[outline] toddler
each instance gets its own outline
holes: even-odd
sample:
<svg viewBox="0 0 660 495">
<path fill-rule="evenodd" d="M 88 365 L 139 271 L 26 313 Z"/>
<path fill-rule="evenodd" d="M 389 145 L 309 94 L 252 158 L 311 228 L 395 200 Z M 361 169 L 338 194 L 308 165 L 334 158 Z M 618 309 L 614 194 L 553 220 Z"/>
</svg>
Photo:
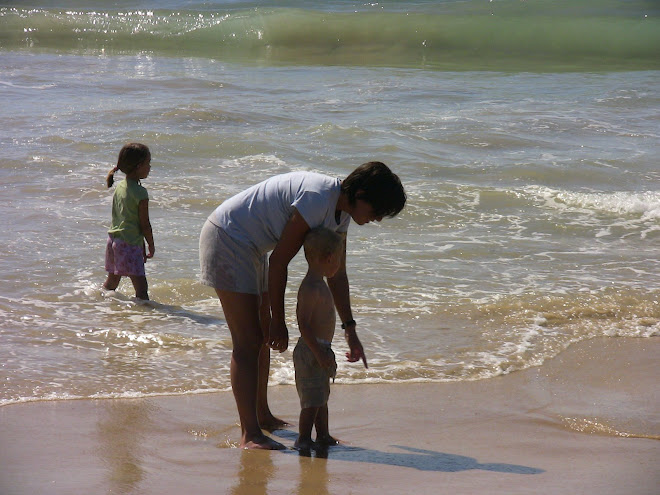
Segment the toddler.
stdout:
<svg viewBox="0 0 660 495">
<path fill-rule="evenodd" d="M 293 352 L 296 386 L 300 398 L 301 408 L 299 424 L 299 436 L 294 446 L 302 451 L 316 446 L 311 437 L 312 427 L 316 428 L 316 443 L 320 446 L 336 445 L 337 441 L 329 434 L 327 401 L 330 393 L 329 379 L 335 377 L 337 367 L 334 354 L 331 347 L 336 321 L 333 296 L 324 278 L 334 276 L 340 267 L 343 250 L 343 236 L 324 227 L 320 227 L 309 230 L 304 241 L 304 251 L 308 264 L 308 270 L 298 290 L 296 313 L 301 336 Z"/>
</svg>

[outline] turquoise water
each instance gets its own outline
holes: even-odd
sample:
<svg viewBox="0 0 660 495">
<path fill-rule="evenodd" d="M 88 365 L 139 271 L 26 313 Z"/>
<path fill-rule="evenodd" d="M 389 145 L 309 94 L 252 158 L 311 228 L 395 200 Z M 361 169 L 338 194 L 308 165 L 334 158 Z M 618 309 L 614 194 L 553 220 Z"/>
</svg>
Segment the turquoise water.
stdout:
<svg viewBox="0 0 660 495">
<path fill-rule="evenodd" d="M 104 2 L 79 2 L 64 9 L 50 7 L 48 2 L 28 8 L 8 7 L 0 9 L 0 42 L 5 49 L 65 53 L 118 55 L 148 52 L 159 56 L 216 58 L 258 64 L 384 66 L 438 68 L 460 70 L 503 70 L 658 69 L 660 62 L 660 9 L 655 1 L 493 1 L 388 2 L 382 3 L 336 2 L 127 2 L 112 9 L 103 8 Z"/>
<path fill-rule="evenodd" d="M 659 327 L 658 242 L 660 238 L 658 10 L 655 2 L 389 2 L 366 5 L 352 2 L 121 2 L 111 9 L 89 1 L 62 7 L 44 2 L 26 7 L 0 7 L 0 226 L 5 233 L 0 240 L 0 404 L 33 400 L 193 393 L 228 389 L 231 341 L 213 291 L 198 284 L 197 240 L 204 219 L 223 199 L 272 174 L 308 169 L 343 178 L 360 163 L 378 158 L 401 175 L 410 203 L 398 218 L 349 230 L 348 263 L 354 311 L 370 363 L 369 370 L 341 362 L 337 379 L 345 383 L 484 379 L 542 363 L 572 343 L 597 336 L 657 337 Z M 129 140 L 145 142 L 153 151 L 152 173 L 144 183 L 148 190 L 157 252 L 147 265 L 152 305 L 136 304 L 128 281 L 115 293 L 103 293 L 103 256 L 112 193 L 103 183 L 122 145 Z M 287 304 L 290 334 L 295 341 L 294 296 L 306 265 L 299 255 L 291 267 Z M 294 383 L 290 351 L 272 358 L 272 383 Z M 345 346 L 340 337 L 335 346 L 340 356 Z"/>
</svg>

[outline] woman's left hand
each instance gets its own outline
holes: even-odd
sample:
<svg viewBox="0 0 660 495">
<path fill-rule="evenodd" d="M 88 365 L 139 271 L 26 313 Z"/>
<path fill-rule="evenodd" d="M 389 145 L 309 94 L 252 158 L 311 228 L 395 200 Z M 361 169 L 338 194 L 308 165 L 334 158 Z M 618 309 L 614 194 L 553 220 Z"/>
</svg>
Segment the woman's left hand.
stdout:
<svg viewBox="0 0 660 495">
<path fill-rule="evenodd" d="M 353 331 L 346 331 L 346 337 L 347 341 L 350 351 L 346 353 L 347 360 L 350 362 L 358 362 L 361 358 L 364 364 L 365 368 L 368 368 L 367 360 L 364 352 L 363 347 L 353 327 Z"/>
</svg>

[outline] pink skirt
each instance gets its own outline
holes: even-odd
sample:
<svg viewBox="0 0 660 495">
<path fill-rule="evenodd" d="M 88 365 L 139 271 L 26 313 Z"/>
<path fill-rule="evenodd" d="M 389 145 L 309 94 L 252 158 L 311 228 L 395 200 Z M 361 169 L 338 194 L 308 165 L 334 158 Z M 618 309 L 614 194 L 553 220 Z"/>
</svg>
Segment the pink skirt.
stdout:
<svg viewBox="0 0 660 495">
<path fill-rule="evenodd" d="M 105 266 L 105 270 L 112 274 L 120 276 L 145 276 L 145 268 L 144 257 L 145 259 L 144 245 L 133 245 L 109 235 L 106 247 Z"/>
</svg>

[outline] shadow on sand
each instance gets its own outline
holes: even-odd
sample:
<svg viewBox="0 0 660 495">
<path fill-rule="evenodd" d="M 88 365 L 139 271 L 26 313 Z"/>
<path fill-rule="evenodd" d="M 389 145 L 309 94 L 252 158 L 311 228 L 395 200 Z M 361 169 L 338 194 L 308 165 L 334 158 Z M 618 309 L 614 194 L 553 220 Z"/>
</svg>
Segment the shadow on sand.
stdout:
<svg viewBox="0 0 660 495">
<path fill-rule="evenodd" d="M 331 460 L 337 460 L 368 463 L 412 468 L 422 471 L 449 472 L 457 472 L 471 470 L 480 470 L 514 474 L 529 475 L 544 473 L 543 469 L 519 465 L 500 463 L 480 463 L 476 459 L 465 456 L 396 445 L 391 446 L 406 452 L 385 452 L 342 444 L 335 446 L 311 450 L 287 451 L 289 453 L 307 457 L 325 458 Z M 282 437 L 295 439 L 297 435 L 293 432 L 278 430 L 275 434 Z"/>
<path fill-rule="evenodd" d="M 176 317 L 190 320 L 194 322 L 206 325 L 213 324 L 225 325 L 226 321 L 220 317 L 212 315 L 199 313 L 190 310 L 177 305 L 172 305 L 159 302 L 155 300 L 144 300 L 121 293 L 121 292 L 102 289 L 101 292 L 102 297 L 112 300 L 114 302 L 125 305 L 137 310 L 143 309 L 149 311 L 157 311 L 166 315 L 166 317 Z"/>
<path fill-rule="evenodd" d="M 152 300 L 148 300 L 146 301 L 133 298 L 128 300 L 138 306 L 139 306 L 163 313 L 168 317 L 175 317 L 190 320 L 197 323 L 207 325 L 214 324 L 221 325 L 225 325 L 226 321 L 219 317 L 211 315 L 198 313 L 184 308 L 180 306 L 165 304 Z"/>
<path fill-rule="evenodd" d="M 219 317 L 206 314 L 195 313 L 195 312 L 185 309 L 179 306 L 169 305 L 158 303 L 153 304 L 154 309 L 158 310 L 171 316 L 188 319 L 201 324 L 207 325 L 212 324 L 225 325 L 226 321 Z"/>
</svg>

